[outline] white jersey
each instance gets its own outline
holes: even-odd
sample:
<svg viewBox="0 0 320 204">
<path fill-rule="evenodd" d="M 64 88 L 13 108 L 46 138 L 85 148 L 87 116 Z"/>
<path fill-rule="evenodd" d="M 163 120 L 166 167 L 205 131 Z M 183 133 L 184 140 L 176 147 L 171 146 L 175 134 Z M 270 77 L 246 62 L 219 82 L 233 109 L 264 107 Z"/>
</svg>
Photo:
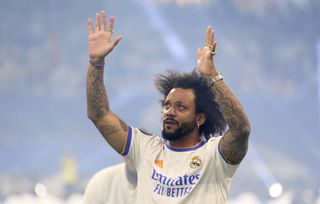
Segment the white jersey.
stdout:
<svg viewBox="0 0 320 204">
<path fill-rule="evenodd" d="M 136 195 L 135 191 L 136 187 L 134 186 L 128 181 L 125 168 L 125 162 L 117 165 L 105 168 L 94 175 L 90 180 L 86 188 L 84 198 L 84 204 L 126 204 L 135 203 L 135 199 Z"/>
<path fill-rule="evenodd" d="M 205 204 L 210 203 L 219 204 L 223 204 L 227 203 L 227 197 L 230 185 L 234 174 L 238 166 L 229 164 L 224 160 L 219 152 L 219 142 L 222 137 L 214 137 L 205 142 L 203 141 L 193 147 L 187 148 L 175 148 L 170 146 L 160 137 L 155 135 L 151 136 L 145 134 L 138 129 L 129 127 L 127 140 L 122 154 L 127 156 L 133 160 L 138 174 L 137 197 L 137 203 L 142 204 L 151 204 L 155 203 L 164 204 L 190 204 Z"/>
</svg>

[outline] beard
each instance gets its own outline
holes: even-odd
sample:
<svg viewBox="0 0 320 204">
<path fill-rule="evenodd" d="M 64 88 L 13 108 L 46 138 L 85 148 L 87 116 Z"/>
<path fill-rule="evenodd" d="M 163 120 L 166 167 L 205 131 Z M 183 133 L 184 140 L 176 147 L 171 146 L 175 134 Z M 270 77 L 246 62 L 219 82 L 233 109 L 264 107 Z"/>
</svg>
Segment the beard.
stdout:
<svg viewBox="0 0 320 204">
<path fill-rule="evenodd" d="M 190 122 L 181 123 L 181 125 L 173 132 L 167 132 L 166 133 L 165 128 L 163 124 L 162 136 L 165 140 L 172 141 L 174 141 L 179 140 L 183 138 L 193 131 L 197 127 L 196 122 L 197 121 L 193 120 Z"/>
</svg>

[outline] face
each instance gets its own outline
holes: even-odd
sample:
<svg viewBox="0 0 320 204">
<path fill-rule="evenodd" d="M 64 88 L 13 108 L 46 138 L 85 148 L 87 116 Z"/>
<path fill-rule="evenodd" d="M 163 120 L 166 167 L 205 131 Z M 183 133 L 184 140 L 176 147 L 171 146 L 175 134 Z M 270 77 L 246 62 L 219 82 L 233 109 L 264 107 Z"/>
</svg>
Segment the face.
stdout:
<svg viewBox="0 0 320 204">
<path fill-rule="evenodd" d="M 178 140 L 184 137 L 193 131 L 194 131 L 197 126 L 197 119 L 195 109 L 195 95 L 192 89 L 175 88 L 170 91 L 165 100 L 163 110 L 163 128 L 162 135 L 164 139 L 169 140 Z"/>
</svg>

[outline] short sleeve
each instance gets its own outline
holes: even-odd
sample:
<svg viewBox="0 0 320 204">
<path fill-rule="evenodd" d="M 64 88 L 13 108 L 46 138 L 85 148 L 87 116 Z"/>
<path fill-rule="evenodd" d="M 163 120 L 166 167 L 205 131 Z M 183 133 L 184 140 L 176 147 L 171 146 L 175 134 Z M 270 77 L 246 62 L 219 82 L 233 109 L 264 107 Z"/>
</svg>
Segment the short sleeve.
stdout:
<svg viewBox="0 0 320 204">
<path fill-rule="evenodd" d="M 155 149 L 158 149 L 159 145 L 161 145 L 162 141 L 160 137 L 155 135 L 150 135 L 143 132 L 139 129 L 130 127 L 129 130 L 128 136 L 125 147 L 124 148 L 124 154 L 122 155 L 129 157 L 134 163 L 138 171 L 142 158 L 146 155 L 149 155 L 153 153 Z"/>
<path fill-rule="evenodd" d="M 219 144 L 222 137 L 223 136 L 218 136 L 220 137 L 214 137 L 209 139 L 209 143 L 208 148 L 209 146 L 209 151 L 213 151 L 212 153 L 212 157 L 214 165 L 215 165 L 215 169 L 219 171 L 221 176 L 222 176 L 225 178 L 232 178 L 234 175 L 239 165 L 234 165 L 227 162 L 223 157 L 219 149 Z"/>
</svg>

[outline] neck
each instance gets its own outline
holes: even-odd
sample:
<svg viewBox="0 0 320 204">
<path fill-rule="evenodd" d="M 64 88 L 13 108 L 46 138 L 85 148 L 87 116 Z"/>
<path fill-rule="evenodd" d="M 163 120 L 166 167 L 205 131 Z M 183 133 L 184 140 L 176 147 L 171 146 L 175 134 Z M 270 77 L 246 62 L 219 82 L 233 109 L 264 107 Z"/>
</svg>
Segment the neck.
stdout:
<svg viewBox="0 0 320 204">
<path fill-rule="evenodd" d="M 170 141 L 168 141 L 168 144 L 173 147 L 180 148 L 192 147 L 195 146 L 201 141 L 198 129 L 196 127 L 195 130 L 190 133 L 182 138 L 178 140 Z"/>
</svg>

